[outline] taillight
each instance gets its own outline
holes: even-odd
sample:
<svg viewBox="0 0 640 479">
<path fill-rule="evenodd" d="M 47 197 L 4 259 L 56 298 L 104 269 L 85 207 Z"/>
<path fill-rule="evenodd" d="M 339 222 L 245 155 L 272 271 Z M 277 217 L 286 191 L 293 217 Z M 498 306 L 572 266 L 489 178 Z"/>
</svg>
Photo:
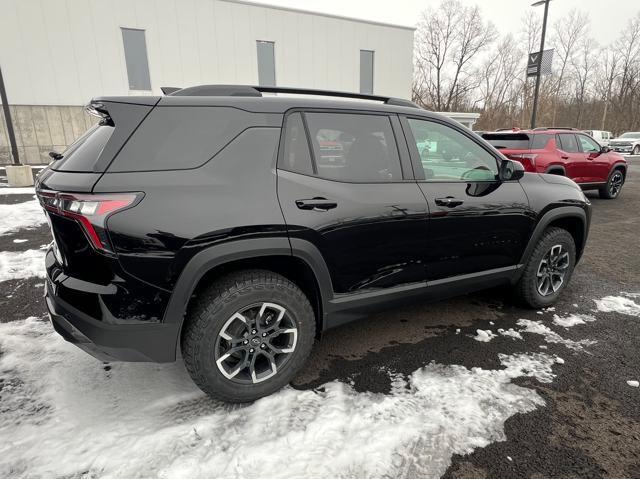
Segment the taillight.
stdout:
<svg viewBox="0 0 640 479">
<path fill-rule="evenodd" d="M 106 226 L 106 220 L 113 214 L 136 205 L 143 198 L 143 193 L 86 194 L 75 194 L 46 191 L 38 191 L 37 194 L 41 204 L 48 211 L 76 220 L 81 226 L 92 246 L 97 250 L 104 253 L 113 254 L 113 248 L 108 237 Z"/>
<path fill-rule="evenodd" d="M 512 153 L 505 155 L 509 158 L 518 161 L 523 164 L 526 170 L 531 171 L 535 171 L 535 160 L 538 155 L 529 153 L 525 154 L 513 154 Z"/>
</svg>

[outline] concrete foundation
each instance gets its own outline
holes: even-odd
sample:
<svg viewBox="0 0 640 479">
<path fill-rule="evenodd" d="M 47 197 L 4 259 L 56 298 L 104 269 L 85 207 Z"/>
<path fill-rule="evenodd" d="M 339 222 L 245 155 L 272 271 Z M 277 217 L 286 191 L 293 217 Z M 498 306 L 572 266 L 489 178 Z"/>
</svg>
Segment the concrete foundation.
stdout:
<svg viewBox="0 0 640 479">
<path fill-rule="evenodd" d="M 10 187 L 17 187 L 34 186 L 34 181 L 31 166 L 27 165 L 6 165 L 6 170 L 8 183 Z"/>
</svg>

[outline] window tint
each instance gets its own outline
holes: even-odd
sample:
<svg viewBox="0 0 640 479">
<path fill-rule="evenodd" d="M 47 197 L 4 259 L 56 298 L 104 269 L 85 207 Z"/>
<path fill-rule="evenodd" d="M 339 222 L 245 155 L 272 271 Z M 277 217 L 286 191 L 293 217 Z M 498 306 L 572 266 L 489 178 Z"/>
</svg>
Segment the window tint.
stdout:
<svg viewBox="0 0 640 479">
<path fill-rule="evenodd" d="M 294 113 L 287 118 L 284 141 L 284 151 L 281 159 L 280 168 L 290 171 L 309 175 L 313 174 L 312 164 L 307 137 L 305 131 L 303 121 L 300 113 Z"/>
<path fill-rule="evenodd" d="M 360 50 L 360 93 L 369 94 L 373 94 L 373 86 L 374 64 L 374 51 L 366 50 Z"/>
<path fill-rule="evenodd" d="M 145 30 L 122 28 L 122 32 L 126 65 L 129 85 L 129 90 L 151 90 L 150 76 L 149 71 L 147 52 L 145 37 Z"/>
<path fill-rule="evenodd" d="M 57 161 L 52 165 L 52 169 L 62 171 L 89 172 L 93 171 L 94 167 L 113 132 L 116 128 L 109 126 L 95 125 L 71 145 L 63 152 L 63 158 Z"/>
<path fill-rule="evenodd" d="M 251 114 L 234 108 L 216 107 L 156 107 L 143 122 L 115 159 L 108 171 L 138 171 L 184 169 L 199 167 L 209 160 L 237 135 L 252 124 Z"/>
<path fill-rule="evenodd" d="M 566 152 L 579 152 L 579 150 L 575 135 L 563 133 L 558 135 L 560 141 L 561 149 Z"/>
<path fill-rule="evenodd" d="M 343 181 L 373 182 L 388 181 L 400 181 L 402 177 L 397 148 L 390 121 L 387 116 L 335 113 L 305 113 L 309 130 L 318 175 L 328 179 Z"/>
<path fill-rule="evenodd" d="M 548 142 L 552 137 L 552 135 L 546 134 L 535 134 L 532 139 L 531 145 L 530 149 L 544 149 L 546 146 Z"/>
<path fill-rule="evenodd" d="M 528 135 L 523 133 L 486 133 L 481 136 L 497 149 L 507 149 L 528 150 L 530 139 Z"/>
<path fill-rule="evenodd" d="M 258 72 L 258 81 L 260 86 L 276 86 L 275 73 L 274 42 L 262 41 L 257 41 L 257 50 Z"/>
<path fill-rule="evenodd" d="M 413 134 L 427 181 L 490 181 L 495 180 L 498 174 L 497 162 L 495 157 L 470 138 L 450 127 L 439 123 L 424 120 L 408 119 Z"/>
<path fill-rule="evenodd" d="M 589 153 L 595 152 L 599 152 L 601 148 L 594 140 L 584 135 L 577 135 L 578 140 L 579 140 L 582 151 Z"/>
</svg>

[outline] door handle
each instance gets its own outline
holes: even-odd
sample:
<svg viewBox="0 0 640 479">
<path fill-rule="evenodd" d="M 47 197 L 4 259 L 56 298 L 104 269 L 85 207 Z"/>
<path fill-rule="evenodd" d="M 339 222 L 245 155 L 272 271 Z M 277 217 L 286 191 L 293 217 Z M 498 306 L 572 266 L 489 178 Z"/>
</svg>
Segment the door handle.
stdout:
<svg viewBox="0 0 640 479">
<path fill-rule="evenodd" d="M 565 155 L 561 156 L 561 159 L 565 159 L 563 160 L 569 159 L 569 156 L 563 156 Z"/>
<path fill-rule="evenodd" d="M 455 207 L 460 205 L 463 204 L 463 201 L 459 199 L 450 196 L 443 198 L 435 198 L 435 203 L 440 206 Z"/>
<path fill-rule="evenodd" d="M 300 199 L 295 201 L 296 205 L 299 209 L 305 210 L 326 211 L 337 207 L 337 202 L 335 201 L 320 197 L 309 199 Z"/>
</svg>

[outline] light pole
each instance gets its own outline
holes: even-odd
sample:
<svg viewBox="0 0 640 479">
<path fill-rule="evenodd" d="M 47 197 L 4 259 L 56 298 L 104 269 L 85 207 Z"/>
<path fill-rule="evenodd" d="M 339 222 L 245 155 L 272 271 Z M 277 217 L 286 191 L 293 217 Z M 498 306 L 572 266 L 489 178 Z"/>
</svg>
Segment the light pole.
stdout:
<svg viewBox="0 0 640 479">
<path fill-rule="evenodd" d="M 15 165 L 20 165 L 19 155 L 16 143 L 15 135 L 14 131 L 7 97 L 2 74 L 2 70 L 0 67 L 0 99 L 2 102 L 6 125 L 11 148 L 11 152 L 13 157 L 13 161 Z"/>
<path fill-rule="evenodd" d="M 531 5 L 535 7 L 544 4 L 544 13 L 541 38 L 540 49 L 538 57 L 536 81 L 534 93 L 531 122 L 531 129 L 535 128 L 536 124 L 537 109 L 541 74 L 541 69 L 544 47 L 548 12 L 549 2 L 552 0 L 539 0 Z"/>
</svg>

